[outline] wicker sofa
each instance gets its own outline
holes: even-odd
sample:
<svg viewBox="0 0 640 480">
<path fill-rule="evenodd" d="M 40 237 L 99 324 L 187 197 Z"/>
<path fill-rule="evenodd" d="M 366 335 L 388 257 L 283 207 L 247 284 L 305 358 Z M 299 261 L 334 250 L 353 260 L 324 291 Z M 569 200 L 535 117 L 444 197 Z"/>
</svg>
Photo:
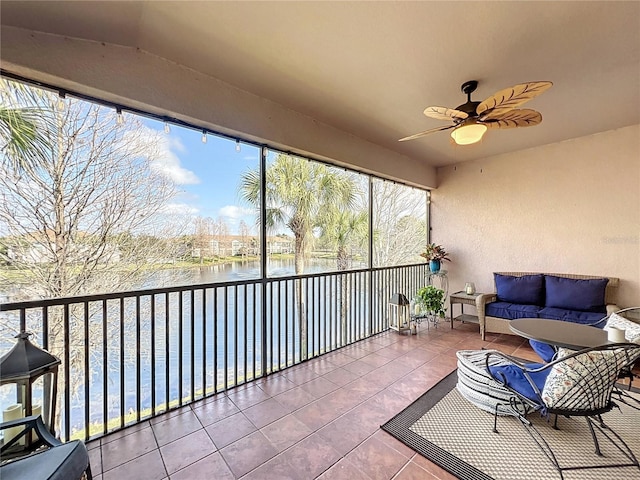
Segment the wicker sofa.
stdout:
<svg viewBox="0 0 640 480">
<path fill-rule="evenodd" d="M 481 336 L 484 341 L 487 332 L 492 333 L 513 334 L 509 327 L 510 320 L 514 318 L 548 318 L 564 320 L 555 316 L 549 316 L 548 309 L 544 309 L 545 295 L 543 291 L 541 300 L 534 305 L 508 305 L 508 307 L 515 307 L 518 311 L 509 318 L 500 318 L 510 316 L 507 314 L 498 316 L 498 314 L 491 315 L 487 310 L 495 311 L 498 303 L 488 308 L 489 304 L 500 301 L 498 293 L 484 294 L 477 297 L 476 304 Z M 556 280 L 558 276 L 562 279 L 589 280 L 607 279 L 604 295 L 604 304 L 601 309 L 593 309 L 588 306 L 584 308 L 575 308 L 574 314 L 577 319 L 571 319 L 567 321 L 577 321 L 581 323 L 592 323 L 619 309 L 616 303 L 616 296 L 619 279 L 611 277 L 569 274 L 530 272 L 495 272 L 494 279 L 503 279 L 499 276 L 515 277 L 536 276 L 551 277 Z M 500 291 L 496 286 L 496 292 Z"/>
</svg>

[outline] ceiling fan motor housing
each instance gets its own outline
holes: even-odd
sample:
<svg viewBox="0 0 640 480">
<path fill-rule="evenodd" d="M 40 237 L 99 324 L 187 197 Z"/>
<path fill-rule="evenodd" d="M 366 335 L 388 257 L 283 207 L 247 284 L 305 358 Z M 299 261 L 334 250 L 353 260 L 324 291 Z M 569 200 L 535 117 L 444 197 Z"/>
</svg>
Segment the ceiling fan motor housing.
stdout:
<svg viewBox="0 0 640 480">
<path fill-rule="evenodd" d="M 477 102 L 471 101 L 471 94 L 476 90 L 478 85 L 478 81 L 474 80 L 466 82 L 462 84 L 461 89 L 462 92 L 467 95 L 467 103 L 457 106 L 456 110 L 462 111 L 468 114 L 472 118 L 477 117 L 476 108 L 482 102 Z M 463 120 L 461 119 L 456 119 L 455 122 L 460 124 Z"/>
<path fill-rule="evenodd" d="M 474 118 L 478 116 L 476 112 L 476 107 L 482 102 L 469 101 L 464 104 L 457 106 L 456 109 L 457 110 L 467 113 L 470 118 Z M 458 123 L 462 122 L 465 119 L 453 119 Z"/>
</svg>

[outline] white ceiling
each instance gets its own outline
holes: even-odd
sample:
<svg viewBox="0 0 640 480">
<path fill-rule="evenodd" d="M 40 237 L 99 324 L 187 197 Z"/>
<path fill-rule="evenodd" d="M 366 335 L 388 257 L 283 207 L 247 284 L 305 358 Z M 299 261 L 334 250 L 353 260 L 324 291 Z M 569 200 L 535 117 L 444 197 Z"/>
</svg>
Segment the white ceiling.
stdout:
<svg viewBox="0 0 640 480">
<path fill-rule="evenodd" d="M 541 145 L 640 123 L 640 2 L 185 2 L 155 1 L 133 2 L 18 2 L 0 1 L 1 24 L 51 33 L 136 47 L 219 79 L 396 152 L 435 166 L 440 166 Z M 472 99 L 480 101 L 503 88 L 527 81 L 550 80 L 555 86 L 525 106 L 540 111 L 544 119 L 541 125 L 528 128 L 489 131 L 480 144 L 462 148 L 451 144 L 448 132 L 441 132 L 409 142 L 398 143 L 396 139 L 447 123 L 425 117 L 422 110 L 429 105 L 455 107 L 467 101 L 459 86 L 471 78 L 481 82 Z"/>
</svg>

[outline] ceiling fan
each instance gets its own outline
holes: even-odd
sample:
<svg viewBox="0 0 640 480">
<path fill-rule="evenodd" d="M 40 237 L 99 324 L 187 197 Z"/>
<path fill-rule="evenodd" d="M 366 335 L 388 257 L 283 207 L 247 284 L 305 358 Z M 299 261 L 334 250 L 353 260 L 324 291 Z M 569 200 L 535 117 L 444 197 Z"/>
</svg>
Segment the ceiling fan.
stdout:
<svg viewBox="0 0 640 480">
<path fill-rule="evenodd" d="M 467 95 L 467 102 L 453 109 L 445 107 L 433 106 L 428 107 L 423 111 L 426 116 L 442 120 L 453 120 L 453 125 L 440 126 L 423 132 L 400 139 L 399 141 L 406 141 L 416 139 L 435 132 L 453 129 L 451 136 L 457 145 L 466 145 L 478 142 L 489 128 L 511 128 L 532 126 L 541 123 L 542 115 L 537 111 L 530 109 L 520 109 L 516 108 L 549 89 L 553 84 L 548 81 L 530 82 L 516 85 L 499 91 L 482 102 L 472 101 L 471 94 L 477 89 L 478 81 L 473 80 L 463 83 L 460 90 Z"/>
</svg>

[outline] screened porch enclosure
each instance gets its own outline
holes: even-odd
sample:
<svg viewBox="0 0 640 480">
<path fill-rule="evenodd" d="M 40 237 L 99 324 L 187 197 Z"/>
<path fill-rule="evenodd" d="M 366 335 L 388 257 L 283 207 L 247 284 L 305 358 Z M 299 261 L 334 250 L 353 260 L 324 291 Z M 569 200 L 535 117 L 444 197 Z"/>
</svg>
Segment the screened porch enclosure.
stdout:
<svg viewBox="0 0 640 480">
<path fill-rule="evenodd" d="M 6 224 L 0 242 L 0 349 L 9 349 L 17 332 L 32 332 L 35 343 L 61 358 L 57 428 L 63 440 L 95 438 L 172 409 L 290 367 L 387 330 L 387 302 L 396 291 L 411 297 L 426 281 L 426 270 L 418 255 L 427 241 L 429 191 L 231 137 L 193 125 L 68 92 L 60 96 L 55 86 L 30 83 L 28 79 L 11 76 L 1 79 L 3 98 L 9 111 L 28 112 L 26 127 L 37 126 L 39 144 L 24 159 L 3 157 L 2 189 L 7 201 L 0 204 L 0 217 Z M 0 408 L 13 395 L 0 390 Z"/>
</svg>

